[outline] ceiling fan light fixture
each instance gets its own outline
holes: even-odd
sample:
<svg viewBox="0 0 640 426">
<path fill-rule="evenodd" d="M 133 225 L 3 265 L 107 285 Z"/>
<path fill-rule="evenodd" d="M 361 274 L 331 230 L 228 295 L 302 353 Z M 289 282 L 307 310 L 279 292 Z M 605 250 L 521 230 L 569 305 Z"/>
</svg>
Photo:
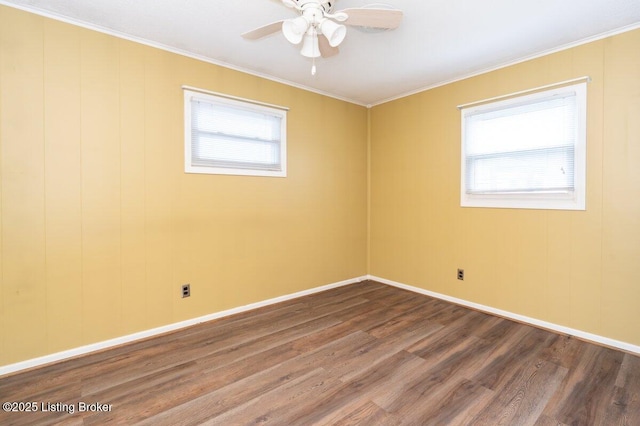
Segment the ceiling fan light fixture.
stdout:
<svg viewBox="0 0 640 426">
<path fill-rule="evenodd" d="M 337 47 L 342 43 L 346 36 L 346 26 L 337 23 L 329 19 L 324 18 L 320 23 L 319 27 L 320 31 L 328 40 L 331 47 Z"/>
<path fill-rule="evenodd" d="M 283 34 L 287 40 L 291 43 L 295 45 L 299 44 L 302 40 L 310 25 L 307 19 L 302 16 L 292 19 L 285 20 L 282 24 L 282 30 Z"/>
<path fill-rule="evenodd" d="M 314 29 L 310 28 L 305 34 L 303 44 L 301 51 L 301 55 L 305 57 L 312 58 L 316 58 L 321 56 L 319 48 L 319 44 L 318 37 Z"/>
</svg>

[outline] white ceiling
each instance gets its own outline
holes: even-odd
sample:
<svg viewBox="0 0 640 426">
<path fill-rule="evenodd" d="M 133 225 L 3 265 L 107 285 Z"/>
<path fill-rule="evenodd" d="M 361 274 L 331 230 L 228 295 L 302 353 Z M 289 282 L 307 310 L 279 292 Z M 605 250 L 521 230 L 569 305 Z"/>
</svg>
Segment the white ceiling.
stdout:
<svg viewBox="0 0 640 426">
<path fill-rule="evenodd" d="M 364 105 L 373 105 L 468 76 L 612 34 L 640 27 L 640 0 L 428 0 L 382 0 L 386 4 L 402 10 L 405 18 L 397 30 L 368 34 L 350 27 L 338 55 L 316 61 L 317 75 L 311 76 L 311 60 L 301 56 L 297 47 L 289 44 L 281 33 L 256 41 L 245 41 L 239 34 L 271 22 L 296 16 L 294 10 L 284 7 L 279 0 L 0 0 L 4 4 L 138 41 Z M 366 0 L 335 0 L 335 10 L 381 2 Z"/>
</svg>

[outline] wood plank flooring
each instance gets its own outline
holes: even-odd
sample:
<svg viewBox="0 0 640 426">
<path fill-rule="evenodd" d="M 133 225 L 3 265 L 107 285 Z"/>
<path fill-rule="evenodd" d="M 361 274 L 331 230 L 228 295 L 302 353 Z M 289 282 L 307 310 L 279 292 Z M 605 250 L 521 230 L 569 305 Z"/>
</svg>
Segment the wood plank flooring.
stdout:
<svg viewBox="0 0 640 426">
<path fill-rule="evenodd" d="M 378 283 L 362 282 L 188 328 L 180 331 L 30 371 L 0 378 L 0 402 L 34 402 L 38 412 L 0 412 L 1 425 L 100 424 L 184 425 L 247 425 L 251 424 L 300 425 L 640 425 L 640 357 L 605 348 Z"/>
</svg>

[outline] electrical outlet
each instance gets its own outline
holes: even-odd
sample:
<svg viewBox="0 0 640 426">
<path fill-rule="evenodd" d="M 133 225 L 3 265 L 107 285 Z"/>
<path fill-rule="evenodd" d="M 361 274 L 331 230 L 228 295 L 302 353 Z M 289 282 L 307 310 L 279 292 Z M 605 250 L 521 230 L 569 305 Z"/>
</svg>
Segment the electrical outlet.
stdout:
<svg viewBox="0 0 640 426">
<path fill-rule="evenodd" d="M 457 279 L 460 280 L 464 280 L 464 270 L 462 269 L 457 269 Z"/>
<path fill-rule="evenodd" d="M 181 286 L 181 290 L 182 298 L 190 297 L 190 284 L 185 284 Z"/>
</svg>

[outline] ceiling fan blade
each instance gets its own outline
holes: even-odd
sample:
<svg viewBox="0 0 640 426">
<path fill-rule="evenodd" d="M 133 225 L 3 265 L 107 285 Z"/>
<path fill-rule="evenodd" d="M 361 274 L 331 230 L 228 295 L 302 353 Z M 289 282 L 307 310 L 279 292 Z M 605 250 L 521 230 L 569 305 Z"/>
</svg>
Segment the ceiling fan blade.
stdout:
<svg viewBox="0 0 640 426">
<path fill-rule="evenodd" d="M 347 25 L 388 29 L 394 29 L 398 27 L 402 21 L 403 13 L 401 10 L 380 9 L 372 8 L 352 8 L 342 10 L 336 13 L 345 13 L 349 16 L 343 23 Z"/>
<path fill-rule="evenodd" d="M 274 22 L 255 29 L 244 33 L 240 36 L 248 40 L 256 40 L 266 36 L 270 35 L 279 31 L 282 29 L 283 20 L 279 20 L 281 21 Z"/>
<path fill-rule="evenodd" d="M 319 49 L 320 53 L 323 58 L 327 58 L 335 55 L 339 53 L 338 47 L 333 47 L 329 44 L 329 40 L 323 34 L 319 34 L 318 37 Z"/>
</svg>

